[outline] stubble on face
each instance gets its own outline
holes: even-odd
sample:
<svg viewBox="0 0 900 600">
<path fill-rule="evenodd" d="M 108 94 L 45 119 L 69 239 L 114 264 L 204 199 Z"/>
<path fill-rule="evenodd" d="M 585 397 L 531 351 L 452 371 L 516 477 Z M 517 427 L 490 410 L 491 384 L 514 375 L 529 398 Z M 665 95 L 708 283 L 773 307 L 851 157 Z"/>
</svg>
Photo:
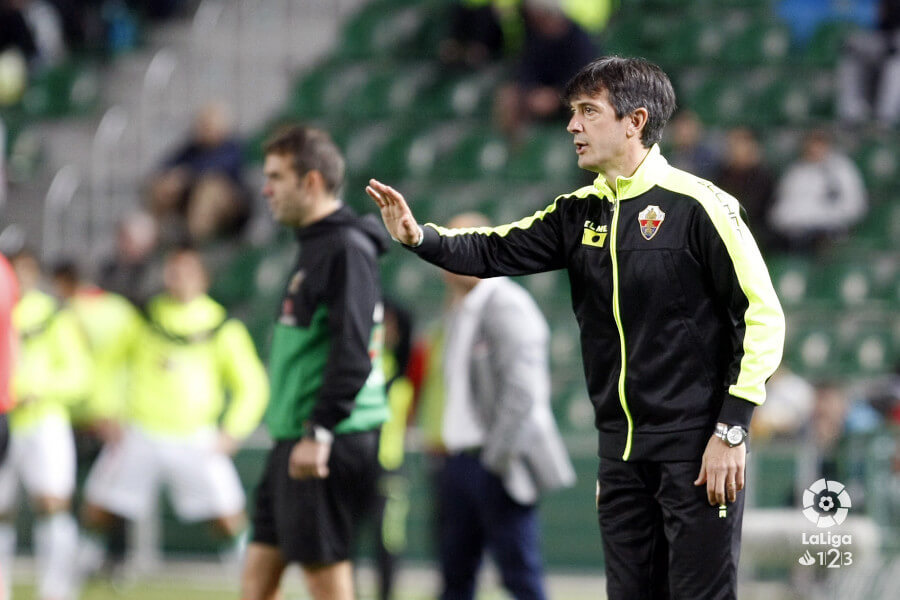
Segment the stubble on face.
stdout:
<svg viewBox="0 0 900 600">
<path fill-rule="evenodd" d="M 305 212 L 304 203 L 304 196 L 300 178 L 293 169 L 291 157 L 287 155 L 271 154 L 265 158 L 264 170 L 265 182 L 263 189 L 263 194 L 266 198 L 273 217 L 276 221 L 289 226 L 299 226 L 303 221 Z"/>
</svg>

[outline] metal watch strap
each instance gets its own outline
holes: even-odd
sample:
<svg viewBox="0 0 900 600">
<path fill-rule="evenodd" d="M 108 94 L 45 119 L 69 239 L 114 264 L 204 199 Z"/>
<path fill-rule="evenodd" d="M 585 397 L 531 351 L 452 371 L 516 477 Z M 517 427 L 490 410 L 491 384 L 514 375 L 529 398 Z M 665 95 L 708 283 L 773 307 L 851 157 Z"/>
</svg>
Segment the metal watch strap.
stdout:
<svg viewBox="0 0 900 600">
<path fill-rule="evenodd" d="M 305 437 L 310 438 L 319 443 L 324 443 L 331 444 L 334 439 L 334 434 L 323 426 L 313 424 L 307 425 Z"/>
<path fill-rule="evenodd" d="M 738 425 L 731 426 L 717 422 L 715 430 L 715 435 L 723 441 L 730 447 L 735 447 L 745 443 L 749 433 L 742 427 Z M 733 430 L 737 430 L 740 432 L 741 438 L 739 442 L 733 442 L 729 439 L 729 435 Z"/>
</svg>

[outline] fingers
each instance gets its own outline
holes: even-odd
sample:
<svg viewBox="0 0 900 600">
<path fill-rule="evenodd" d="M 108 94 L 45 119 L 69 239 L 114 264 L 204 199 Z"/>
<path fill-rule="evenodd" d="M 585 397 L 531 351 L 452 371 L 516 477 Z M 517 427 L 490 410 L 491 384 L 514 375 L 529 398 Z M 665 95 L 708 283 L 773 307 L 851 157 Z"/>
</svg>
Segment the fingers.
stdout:
<svg viewBox="0 0 900 600">
<path fill-rule="evenodd" d="M 726 494 L 729 502 L 735 502 L 737 495 L 737 486 L 736 481 L 732 480 L 726 482 Z"/>
<path fill-rule="evenodd" d="M 707 488 L 707 494 L 710 505 L 716 505 L 724 503 L 724 493 L 721 491 L 724 486 L 724 479 L 719 475 L 715 473 L 712 477 L 708 477 Z"/>
<path fill-rule="evenodd" d="M 705 462 L 701 467 L 701 471 L 694 483 L 695 487 L 707 483 L 707 497 L 710 505 L 717 505 L 726 504 L 726 497 L 730 503 L 736 501 L 736 493 L 738 489 L 734 470 L 730 469 L 707 469 Z"/>
<path fill-rule="evenodd" d="M 386 204 L 380 193 L 379 193 L 369 186 L 365 188 L 366 193 L 373 199 L 380 208 L 385 208 Z"/>
<path fill-rule="evenodd" d="M 701 462 L 700 471 L 697 478 L 694 482 L 694 485 L 697 486 L 703 485 L 707 480 L 706 467 L 706 454 L 704 453 L 703 457 Z"/>
<path fill-rule="evenodd" d="M 404 197 L 397 190 L 392 187 L 382 183 L 375 179 L 370 179 L 369 184 L 366 189 L 367 193 L 378 202 L 380 207 L 393 206 L 400 208 L 406 208 L 406 203 Z"/>
</svg>

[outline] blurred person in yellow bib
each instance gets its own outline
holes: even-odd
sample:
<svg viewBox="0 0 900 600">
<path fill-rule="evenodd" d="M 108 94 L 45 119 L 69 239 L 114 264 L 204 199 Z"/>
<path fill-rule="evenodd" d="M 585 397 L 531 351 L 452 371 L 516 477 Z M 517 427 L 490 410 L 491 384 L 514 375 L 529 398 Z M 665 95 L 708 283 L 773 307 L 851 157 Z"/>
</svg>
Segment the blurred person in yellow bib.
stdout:
<svg viewBox="0 0 900 600">
<path fill-rule="evenodd" d="M 224 538 L 240 547 L 246 527 L 244 491 L 230 457 L 261 420 L 268 398 L 267 378 L 248 331 L 242 323 L 227 316 L 225 309 L 206 294 L 210 282 L 198 252 L 184 247 L 168 254 L 164 267 L 165 292 L 151 299 L 123 336 L 122 352 L 127 354 L 130 367 L 129 391 L 119 440 L 105 446 L 91 470 L 86 483 L 83 523 L 89 531 L 82 541 L 80 561 L 83 569 L 95 568 L 104 556 L 98 535 L 107 529 L 116 516 L 133 521 L 146 515 L 157 500 L 159 487 L 165 485 L 177 515 L 185 521 L 208 521 Z"/>
<path fill-rule="evenodd" d="M 10 414 L 11 443 L 9 457 L 0 469 L 0 565 L 4 569 L 2 579 L 6 588 L 4 598 L 10 598 L 11 574 L 9 568 L 15 553 L 16 531 L 12 520 L 20 481 L 31 499 L 36 518 L 34 529 L 34 548 L 37 566 L 38 598 L 42 600 L 67 599 L 73 588 L 73 566 L 78 537 L 76 521 L 69 511 L 75 484 L 75 450 L 69 418 L 69 406 L 82 400 L 87 395 L 91 374 L 90 356 L 85 339 L 70 310 L 60 307 L 55 298 L 38 289 L 43 273 L 37 257 L 25 249 L 13 256 L 11 262 L 23 294 L 12 313 L 12 323 L 18 334 L 19 346 L 13 370 L 11 391 L 17 402 Z"/>
</svg>

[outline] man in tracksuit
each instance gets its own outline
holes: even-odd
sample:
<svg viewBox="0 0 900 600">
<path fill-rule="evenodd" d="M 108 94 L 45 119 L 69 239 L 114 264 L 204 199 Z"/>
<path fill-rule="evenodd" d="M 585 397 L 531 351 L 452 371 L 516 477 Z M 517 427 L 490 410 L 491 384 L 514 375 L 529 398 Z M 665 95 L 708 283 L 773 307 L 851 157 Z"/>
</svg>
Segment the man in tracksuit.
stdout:
<svg viewBox="0 0 900 600">
<path fill-rule="evenodd" d="M 323 131 L 295 126 L 278 134 L 265 145 L 264 192 L 276 220 L 295 229 L 300 248 L 298 261 L 289 277 L 274 331 L 269 360 L 271 399 L 265 421 L 275 442 L 257 492 L 252 541 L 248 550 L 242 585 L 242 600 L 272 600 L 277 599 L 281 576 L 288 563 L 300 563 L 311 596 L 316 600 L 354 600 L 350 545 L 356 528 L 377 491 L 379 431 L 388 416 L 381 359 L 384 334 L 382 304 L 376 260 L 389 243 L 377 218 L 360 218 L 338 199 L 345 166 L 337 147 Z"/>
<path fill-rule="evenodd" d="M 573 113 L 567 128 L 573 136 L 579 167 L 599 174 L 593 184 L 557 198 L 549 207 L 515 223 L 493 228 L 447 229 L 430 224 L 420 229 L 401 194 L 374 179 L 366 190 L 380 206 L 390 234 L 425 259 L 453 272 L 484 277 L 527 274 L 565 268 L 569 271 L 573 308 L 580 327 L 585 372 L 599 432 L 598 510 L 605 555 L 608 594 L 611 599 L 668 598 L 690 599 L 735 598 L 743 498 L 746 433 L 754 407 L 765 401 L 765 382 L 781 361 L 785 321 L 766 268 L 737 200 L 700 178 L 669 166 L 656 145 L 676 103 L 669 78 L 656 66 L 641 59 L 605 57 L 586 65 L 568 84 L 565 97 Z"/>
</svg>

